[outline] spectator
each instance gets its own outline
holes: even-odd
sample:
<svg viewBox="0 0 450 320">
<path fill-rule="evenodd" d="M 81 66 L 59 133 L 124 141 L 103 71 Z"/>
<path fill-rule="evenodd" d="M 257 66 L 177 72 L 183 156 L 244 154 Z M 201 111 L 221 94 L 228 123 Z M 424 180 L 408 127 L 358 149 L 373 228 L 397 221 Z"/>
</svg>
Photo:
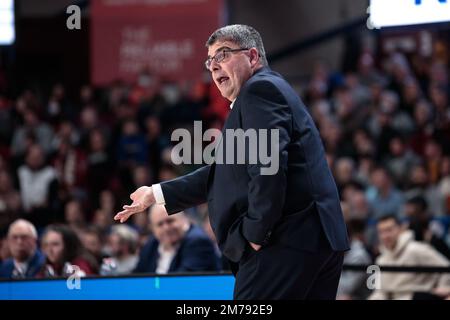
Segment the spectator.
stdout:
<svg viewBox="0 0 450 320">
<path fill-rule="evenodd" d="M 443 130 L 448 129 L 450 125 L 450 116 L 448 94 L 446 85 L 438 84 L 440 83 L 435 83 L 430 86 L 429 91 L 429 95 L 436 112 L 435 115 L 436 128 Z"/>
<path fill-rule="evenodd" d="M 44 266 L 37 275 L 38 278 L 57 277 L 66 277 L 75 273 L 76 274 L 81 277 L 88 275 L 93 275 L 98 268 L 94 259 L 84 248 L 75 232 L 68 227 L 63 225 L 49 225 L 45 230 L 42 237 L 41 244 L 42 249 L 46 257 L 46 262 Z"/>
<path fill-rule="evenodd" d="M 409 220 L 409 227 L 414 233 L 416 241 L 422 241 L 428 243 L 436 250 L 450 260 L 450 249 L 442 238 L 444 234 L 444 227 L 436 221 L 432 221 L 432 216 L 427 212 L 428 205 L 425 199 L 419 195 L 408 200 L 405 205 L 404 214 Z"/>
<path fill-rule="evenodd" d="M 139 128 L 136 122 L 132 120 L 128 120 L 123 124 L 121 136 L 119 137 L 117 151 L 117 158 L 120 164 L 125 167 L 129 168 L 133 168 L 136 164 L 143 164 L 147 163 L 148 159 L 147 150 L 148 149 L 147 142 L 144 135 L 140 133 Z"/>
<path fill-rule="evenodd" d="M 423 95 L 421 91 L 420 87 L 417 81 L 413 77 L 409 77 L 403 84 L 402 91 L 401 107 L 400 105 L 401 110 L 406 111 L 409 115 L 413 115 L 415 104 L 421 99 Z"/>
<path fill-rule="evenodd" d="M 115 209 L 116 202 L 115 195 L 109 190 L 103 190 L 97 197 L 99 198 L 98 203 L 98 208 L 95 212 L 92 220 L 93 224 L 101 230 L 102 234 L 108 233 L 111 226 L 113 222 L 113 218 L 116 208 Z"/>
<path fill-rule="evenodd" d="M 67 120 L 65 120 L 60 123 L 59 123 L 57 131 L 52 142 L 52 150 L 56 150 L 59 148 L 60 144 L 64 142 L 72 146 L 76 146 L 79 144 L 80 140 L 80 135 L 77 129 L 75 128 L 73 123 Z"/>
<path fill-rule="evenodd" d="M 370 185 L 370 175 L 376 165 L 374 157 L 373 157 L 369 154 L 364 154 L 366 155 L 361 155 L 359 158 L 359 162 L 357 171 L 356 176 L 355 178 L 362 183 L 366 187 Z"/>
<path fill-rule="evenodd" d="M 320 124 L 320 129 L 321 137 L 323 140 L 324 146 L 327 152 L 333 153 L 337 157 L 341 157 L 340 150 L 340 146 L 342 139 L 342 128 L 341 124 L 337 121 L 331 118 L 324 118 Z"/>
<path fill-rule="evenodd" d="M 433 108 L 427 100 L 421 98 L 416 104 L 414 110 L 415 129 L 410 138 L 410 143 L 413 150 L 417 155 L 423 156 L 425 143 L 431 138 L 434 132 L 433 115 Z"/>
<path fill-rule="evenodd" d="M 375 113 L 371 119 L 369 126 L 370 132 L 372 137 L 374 137 L 376 146 L 376 152 L 375 156 L 377 161 L 381 161 L 383 156 L 388 153 L 389 149 L 389 141 L 400 133 L 394 129 L 392 122 L 392 115 L 389 109 L 380 109 L 375 111 Z"/>
<path fill-rule="evenodd" d="M 85 106 L 82 110 L 80 114 L 80 130 L 79 128 L 80 136 L 80 146 L 85 150 L 89 150 L 92 144 L 91 139 L 91 135 L 93 131 L 99 131 L 103 136 L 105 140 L 110 137 L 108 135 L 109 131 L 101 121 L 99 118 L 98 112 L 95 106 L 90 104 Z"/>
<path fill-rule="evenodd" d="M 336 160 L 335 167 L 335 178 L 338 189 L 341 196 L 342 198 L 342 193 L 343 189 L 346 185 L 352 181 L 355 175 L 355 164 L 353 160 L 349 158 L 341 158 Z"/>
<path fill-rule="evenodd" d="M 164 165 L 163 165 L 159 173 L 158 181 L 166 181 L 172 179 L 173 179 L 179 176 L 179 173 L 176 167 L 172 165 L 168 164 Z"/>
<path fill-rule="evenodd" d="M 162 133 L 161 124 L 159 118 L 153 115 L 148 115 L 145 120 L 145 131 L 147 143 L 149 147 L 149 163 L 152 170 L 152 176 L 156 177 L 160 169 L 161 165 L 161 156 L 163 149 L 167 147 L 170 143 L 169 139 L 166 135 Z"/>
<path fill-rule="evenodd" d="M 139 165 L 135 167 L 134 166 L 132 173 L 132 179 L 133 181 L 132 186 L 130 189 L 134 190 L 140 186 L 145 185 L 151 185 L 152 183 L 153 178 L 151 173 L 148 167 L 144 165 Z"/>
<path fill-rule="evenodd" d="M 365 248 L 364 239 L 365 224 L 364 220 L 356 219 L 352 219 L 347 222 L 347 228 L 351 242 L 350 247 L 350 251 L 345 252 L 344 261 L 344 265 L 353 265 L 366 266 L 371 264 L 372 260 L 369 254 Z M 339 283 L 337 297 L 338 300 L 365 300 L 370 294 L 367 284 L 367 275 L 365 271 L 343 271 Z"/>
<path fill-rule="evenodd" d="M 63 121 L 60 125 L 56 136 L 53 142 L 53 146 L 54 152 L 52 156 L 52 164 L 57 171 L 61 183 L 68 191 L 82 193 L 82 188 L 85 188 L 86 178 L 86 169 L 87 165 L 86 160 L 86 154 L 84 150 L 78 146 L 80 137 L 79 138 L 79 133 L 71 122 L 67 121 Z"/>
<path fill-rule="evenodd" d="M 10 175 L 6 169 L 0 169 L 0 229 L 2 229 L 18 218 L 21 211 L 21 200 L 20 193 L 14 189 L 12 180 Z"/>
<path fill-rule="evenodd" d="M 53 86 L 52 92 L 48 101 L 47 108 L 45 111 L 47 119 L 52 125 L 57 125 L 61 121 L 66 119 L 69 120 L 74 121 L 77 116 L 76 111 L 66 97 L 65 89 L 61 82 Z"/>
<path fill-rule="evenodd" d="M 11 224 L 8 231 L 7 238 L 8 247 L 12 257 L 6 260 L 1 264 L 0 271 L 0 278 L 12 278 L 16 279 L 21 278 L 30 278 L 35 277 L 44 264 L 44 257 L 37 247 L 38 234 L 34 226 L 28 221 L 20 219 Z"/>
<path fill-rule="evenodd" d="M 380 266 L 409 266 L 446 267 L 450 266 L 450 262 L 443 256 L 428 244 L 415 241 L 413 232 L 409 230 L 404 231 L 395 215 L 388 215 L 379 219 L 377 225 L 378 234 L 381 245 L 381 254 L 376 260 L 376 264 Z M 434 288 L 450 286 L 450 278 L 448 274 L 417 273 L 399 273 L 381 272 L 381 279 L 380 288 L 375 290 L 368 299 L 375 300 L 407 300 L 412 299 L 414 292 L 431 292 Z"/>
<path fill-rule="evenodd" d="M 358 129 L 354 132 L 353 137 L 353 147 L 355 151 L 355 155 L 361 160 L 363 157 L 367 157 L 374 158 L 376 152 L 376 148 L 375 143 L 374 141 L 366 130 Z"/>
<path fill-rule="evenodd" d="M 154 237 L 151 238 L 141 250 L 138 264 L 134 272 L 139 273 L 149 272 L 163 274 L 172 272 L 193 271 L 213 271 L 219 269 L 213 243 L 200 227 L 190 224 L 183 213 L 169 216 L 166 211 L 164 206 L 155 205 L 149 208 L 149 218 Z"/>
<path fill-rule="evenodd" d="M 333 101 L 336 112 L 334 112 L 339 122 L 342 126 L 343 138 L 343 144 L 347 150 L 349 149 L 350 140 L 348 139 L 356 129 L 361 127 L 365 120 L 368 114 L 368 110 L 359 106 L 367 101 L 367 92 L 365 88 L 360 85 L 358 79 L 354 75 L 350 74 L 346 76 L 345 84 L 336 89 L 333 96 Z"/>
<path fill-rule="evenodd" d="M 95 101 L 95 94 L 93 89 L 92 86 L 88 85 L 83 85 L 80 89 L 80 93 L 79 98 L 81 107 L 85 107 L 86 105 L 93 104 Z"/>
<path fill-rule="evenodd" d="M 416 196 L 420 196 L 424 197 L 429 205 L 429 210 L 433 215 L 437 216 L 441 216 L 445 214 L 445 200 L 443 195 L 440 191 L 438 186 L 430 182 L 430 178 L 424 165 L 419 164 L 412 167 L 409 176 L 409 181 L 408 187 L 404 194 L 406 198 L 412 198 Z"/>
<path fill-rule="evenodd" d="M 79 200 L 71 200 L 66 203 L 64 210 L 64 219 L 66 224 L 80 237 L 81 232 L 85 227 L 86 223 L 86 219 L 82 204 Z"/>
<path fill-rule="evenodd" d="M 96 262 L 96 267 L 101 267 L 105 259 L 110 257 L 105 239 L 106 239 L 106 234 L 98 225 L 94 224 L 92 225 L 88 225 L 81 231 L 80 235 L 80 239 L 83 246 L 87 251 L 87 252 L 93 256 Z"/>
<path fill-rule="evenodd" d="M 372 186 L 367 191 L 367 196 L 375 219 L 387 214 L 393 213 L 399 215 L 400 215 L 400 210 L 404 200 L 402 194 L 394 185 L 385 168 L 379 167 L 372 170 L 371 177 Z"/>
<path fill-rule="evenodd" d="M 54 168 L 46 164 L 45 155 L 41 147 L 33 144 L 27 152 L 25 164 L 18 168 L 18 173 L 19 183 L 23 207 L 27 217 L 32 223 L 38 227 L 42 227 L 52 221 L 52 207 L 57 198 L 56 194 L 57 186 L 57 176 Z"/>
<path fill-rule="evenodd" d="M 439 191 L 443 198 L 445 204 L 444 206 L 444 210 L 447 215 L 450 214 L 450 156 L 445 156 L 441 164 L 441 178 L 438 184 Z"/>
<path fill-rule="evenodd" d="M 406 183 L 408 179 L 409 172 L 413 166 L 419 164 L 420 160 L 411 150 L 409 150 L 403 138 L 399 135 L 392 138 L 389 142 L 389 152 L 385 159 L 386 167 L 392 175 L 394 181 L 396 185 L 402 188 L 406 187 Z"/>
<path fill-rule="evenodd" d="M 139 237 L 137 231 L 126 225 L 116 225 L 112 227 L 109 237 L 109 245 L 111 252 L 111 257 L 108 262 L 102 265 L 102 274 L 115 275 L 121 275 L 131 273 L 135 268 L 138 262 L 139 256 L 138 258 L 137 252 Z"/>
<path fill-rule="evenodd" d="M 34 137 L 36 143 L 41 146 L 45 153 L 49 153 L 51 150 L 53 138 L 53 131 L 51 127 L 45 122 L 41 122 L 37 113 L 37 112 L 30 108 L 29 108 L 24 111 L 23 118 L 24 116 L 24 125 L 16 129 L 14 133 L 11 145 L 11 150 L 13 155 L 17 157 L 22 155 L 26 153 L 28 144 L 27 141 L 30 136 Z"/>
<path fill-rule="evenodd" d="M 94 206 L 98 206 L 97 198 L 101 191 L 107 189 L 114 174 L 113 160 L 107 150 L 107 142 L 101 131 L 96 129 L 89 133 L 89 151 L 87 155 L 87 174 L 86 178 L 89 183 L 87 186 L 87 191 L 89 192 L 91 204 Z"/>
<path fill-rule="evenodd" d="M 434 139 L 429 139 L 424 147 L 424 162 L 427 170 L 427 174 L 429 177 L 429 182 L 434 185 L 436 184 L 439 178 L 440 174 L 440 166 L 443 157 L 443 153 L 441 145 Z"/>
</svg>

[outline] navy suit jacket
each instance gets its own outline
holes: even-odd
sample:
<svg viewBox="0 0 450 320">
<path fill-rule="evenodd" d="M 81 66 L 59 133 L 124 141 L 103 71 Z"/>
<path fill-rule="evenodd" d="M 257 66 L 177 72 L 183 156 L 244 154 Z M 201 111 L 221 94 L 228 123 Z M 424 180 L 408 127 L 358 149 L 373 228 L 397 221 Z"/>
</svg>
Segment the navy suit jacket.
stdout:
<svg viewBox="0 0 450 320">
<path fill-rule="evenodd" d="M 37 249 L 35 253 L 29 262 L 25 277 L 27 278 L 31 278 L 35 277 L 37 273 L 41 270 L 45 262 L 45 258 L 43 254 Z M 0 267 L 0 278 L 12 278 L 12 274 L 14 269 L 14 261 L 11 257 L 2 263 Z"/>
<path fill-rule="evenodd" d="M 295 249 L 316 252 L 321 248 L 320 236 L 324 233 L 333 251 L 344 251 L 350 249 L 336 185 L 328 165 L 319 132 L 301 100 L 291 86 L 277 73 L 266 67 L 258 70 L 242 87 L 223 128 L 223 145 L 227 145 L 225 129 L 279 129 L 278 153 L 279 159 L 279 167 L 277 173 L 272 175 L 261 175 L 260 169 L 266 166 L 261 163 L 252 164 L 248 161 L 249 149 L 245 149 L 247 164 L 221 164 L 216 162 L 187 175 L 161 183 L 168 213 L 172 214 L 207 201 L 212 229 L 215 233 L 219 246 L 226 257 L 234 262 L 239 262 L 249 241 L 265 246 L 270 242 L 287 246 Z"/>
<path fill-rule="evenodd" d="M 170 265 L 169 272 L 205 271 L 216 271 L 220 270 L 219 259 L 216 254 L 213 242 L 208 237 L 204 231 L 198 226 L 191 225 L 185 236 L 181 242 L 177 252 Z M 157 263 L 159 256 L 158 249 L 159 243 L 157 239 L 152 236 L 141 250 L 140 254 L 139 261 L 134 271 L 136 273 L 154 273 L 157 267 Z"/>
</svg>

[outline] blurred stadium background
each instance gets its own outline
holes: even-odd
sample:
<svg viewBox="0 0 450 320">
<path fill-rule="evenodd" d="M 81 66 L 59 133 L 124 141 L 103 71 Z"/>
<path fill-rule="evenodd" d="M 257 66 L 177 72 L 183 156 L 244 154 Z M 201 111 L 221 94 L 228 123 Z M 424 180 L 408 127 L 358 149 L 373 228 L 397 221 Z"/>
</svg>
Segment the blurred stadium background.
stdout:
<svg viewBox="0 0 450 320">
<path fill-rule="evenodd" d="M 228 266 L 222 261 L 209 225 L 206 205 L 185 211 L 186 220 L 172 222 L 181 229 L 175 252 L 186 242 L 185 225 L 212 248 L 212 252 L 186 268 L 182 262 L 157 270 L 148 261 L 155 236 L 149 213 L 135 215 L 125 228 L 114 227 L 113 215 L 129 200 L 128 195 L 138 187 L 170 179 L 196 169 L 194 165 L 172 165 L 170 133 L 180 127 L 191 129 L 195 120 L 203 120 L 203 128 L 221 128 L 229 109 L 229 103 L 220 96 L 204 67 L 206 38 L 219 26 L 237 23 L 252 25 L 261 33 L 271 67 L 285 76 L 305 102 L 320 131 L 338 187 L 353 246 L 345 263 L 362 267 L 344 271 L 338 299 L 366 299 L 372 294 L 365 284 L 368 276 L 364 267 L 375 263 L 382 253 L 376 221 L 388 215 L 398 219 L 405 242 L 419 242 L 419 251 L 404 259 L 392 258 L 387 265 L 418 267 L 448 267 L 450 256 L 450 89 L 449 74 L 450 52 L 450 2 L 444 0 L 372 1 L 373 19 L 368 16 L 369 1 L 339 0 L 295 1 L 239 0 L 0 0 L 0 265 L 0 276 L 9 279 L 61 277 L 70 274 L 67 265 L 78 265 L 85 276 L 118 276 L 177 273 L 228 274 Z M 417 269 L 414 273 L 391 273 L 390 290 L 378 299 L 415 298 L 422 291 L 437 297 L 450 296 L 445 284 L 450 274 Z M 66 11 L 71 4 L 81 9 L 80 29 L 69 30 L 66 23 L 72 14 Z M 50 239 L 45 246 L 43 236 L 53 232 L 64 245 L 62 252 L 52 254 Z M 30 221 L 37 230 L 37 242 L 29 228 L 16 223 L 17 235 L 9 227 L 18 219 Z M 30 264 L 37 251 L 43 254 L 37 258 L 35 272 L 30 272 Z M 186 255 L 195 255 L 197 249 L 187 246 Z M 25 264 L 18 262 L 15 255 L 26 255 Z M 231 289 L 228 281 L 223 290 Z"/>
</svg>

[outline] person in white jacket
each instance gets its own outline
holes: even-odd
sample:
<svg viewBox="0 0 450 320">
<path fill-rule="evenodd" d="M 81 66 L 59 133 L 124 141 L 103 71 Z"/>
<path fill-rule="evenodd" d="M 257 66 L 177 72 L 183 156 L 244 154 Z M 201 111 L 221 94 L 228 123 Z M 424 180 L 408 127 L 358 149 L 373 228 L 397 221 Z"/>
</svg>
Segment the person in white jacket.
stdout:
<svg viewBox="0 0 450 320">
<path fill-rule="evenodd" d="M 400 223 L 394 215 L 381 217 L 377 223 L 377 230 L 380 243 L 380 255 L 376 260 L 376 264 L 380 266 L 413 266 L 436 267 L 448 267 L 450 263 L 445 257 L 429 245 L 425 243 L 419 242 L 414 240 L 413 231 L 403 229 Z M 369 297 L 370 300 L 407 300 L 412 299 L 415 292 L 431 292 L 435 288 L 450 288 L 450 274 L 442 273 L 389 272 L 388 272 L 381 272 L 381 276 L 380 287 L 373 292 Z"/>
</svg>

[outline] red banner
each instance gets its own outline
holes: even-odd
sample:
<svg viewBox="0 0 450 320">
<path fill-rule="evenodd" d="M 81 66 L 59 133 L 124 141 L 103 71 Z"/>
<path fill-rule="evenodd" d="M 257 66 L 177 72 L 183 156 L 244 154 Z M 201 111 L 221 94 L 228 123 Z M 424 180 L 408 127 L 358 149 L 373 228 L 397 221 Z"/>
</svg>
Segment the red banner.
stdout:
<svg viewBox="0 0 450 320">
<path fill-rule="evenodd" d="M 200 77 L 204 67 L 203 63 L 207 54 L 205 43 L 210 34 L 220 26 L 220 18 L 222 10 L 222 0 L 93 0 L 91 8 L 91 80 L 94 85 L 106 85 L 117 79 L 134 82 L 139 72 L 146 69 L 168 80 L 195 80 Z"/>
</svg>

